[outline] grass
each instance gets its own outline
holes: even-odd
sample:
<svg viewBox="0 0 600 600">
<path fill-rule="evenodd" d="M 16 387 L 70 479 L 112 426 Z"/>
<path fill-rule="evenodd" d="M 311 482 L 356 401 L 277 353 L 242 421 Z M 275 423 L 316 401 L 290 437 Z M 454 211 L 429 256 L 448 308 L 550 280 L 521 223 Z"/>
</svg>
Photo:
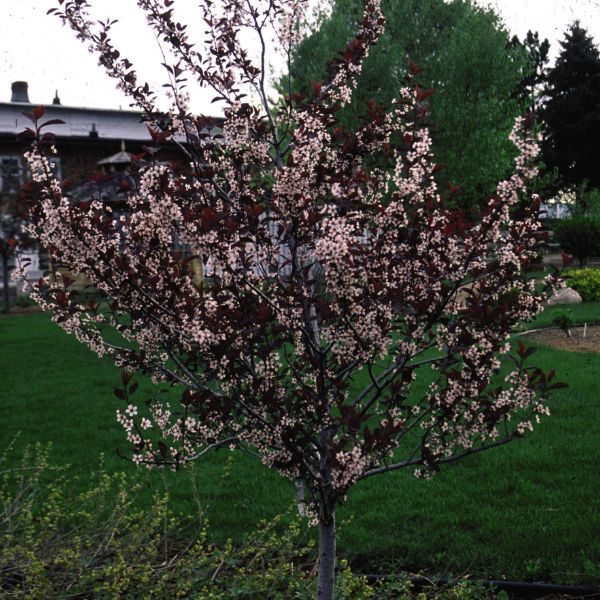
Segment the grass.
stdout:
<svg viewBox="0 0 600 600">
<path fill-rule="evenodd" d="M 52 459 L 55 463 L 72 465 L 80 479 L 73 484 L 83 490 L 86 485 L 86 473 L 98 467 L 101 453 L 105 453 L 104 461 L 108 470 L 136 471 L 133 465 L 117 456 L 117 448 L 128 454 L 128 449 L 123 430 L 115 420 L 115 410 L 124 406 L 111 392 L 119 382 L 119 372 L 108 359 L 100 359 L 73 338 L 68 336 L 45 315 L 38 313 L 0 318 L 0 364 L 5 365 L 0 382 L 0 453 L 18 434 L 17 446 L 22 447 L 34 443 L 53 443 Z M 238 537 L 258 520 L 285 511 L 290 505 L 291 487 L 280 483 L 279 477 L 271 471 L 252 468 L 254 461 L 243 455 L 237 456 L 223 477 L 224 468 L 232 458 L 230 452 L 222 451 L 202 460 L 202 477 L 197 486 L 197 496 L 191 491 L 193 475 L 188 469 L 178 473 L 139 470 L 148 480 L 139 502 L 151 502 L 154 490 L 166 486 L 177 508 L 185 515 L 198 514 L 198 501 L 209 512 L 215 531 Z M 267 498 L 266 507 L 251 501 L 236 485 L 239 480 L 243 481 L 242 486 Z M 219 506 L 223 501 L 227 501 L 228 511 L 211 510 L 211 505 Z"/>
<path fill-rule="evenodd" d="M 556 305 L 547 307 L 533 322 L 527 323 L 523 323 L 519 328 L 520 331 L 531 330 L 531 329 L 555 326 L 553 319 L 556 314 L 568 308 L 572 313 L 576 325 L 582 325 L 585 323 L 591 324 L 600 322 L 600 303 L 596 302 L 584 302 L 584 303 L 565 306 L 566 305 Z"/>
<path fill-rule="evenodd" d="M 600 302 L 584 302 L 580 304 L 569 305 L 568 307 L 561 305 L 548 306 L 532 323 L 523 323 L 517 330 L 522 331 L 539 328 L 554 326 L 553 319 L 556 314 L 566 308 L 570 309 L 575 320 L 576 325 L 600 323 Z M 549 268 L 543 271 L 534 271 L 526 273 L 528 278 L 535 278 L 540 280 L 551 272 Z M 563 274 L 574 268 L 563 271 Z M 540 282 L 539 286 L 542 287 Z"/>
<path fill-rule="evenodd" d="M 552 407 L 553 415 L 523 440 L 446 467 L 430 481 L 415 480 L 409 472 L 399 472 L 361 482 L 350 492 L 347 503 L 340 509 L 339 549 L 363 571 L 409 569 L 446 574 L 472 573 L 487 577 L 586 583 L 600 583 L 600 443 L 600 363 L 598 356 L 541 349 L 531 360 L 545 369 L 556 368 L 560 378 L 572 387 L 556 394 Z M 84 487 L 91 471 L 98 466 L 100 452 L 106 452 L 106 469 L 132 471 L 134 467 L 116 456 L 115 448 L 128 449 L 114 415 L 121 402 L 111 394 L 119 374 L 109 361 L 99 359 L 40 314 L 0 318 L 0 362 L 4 366 L 0 383 L 0 450 L 21 432 L 17 445 L 52 441 L 54 463 L 71 463 L 77 476 L 72 485 Z M 201 510 L 208 519 L 213 540 L 239 539 L 262 518 L 269 519 L 289 508 L 293 498 L 292 486 L 248 456 L 222 451 L 204 459 L 195 468 L 178 473 L 138 472 L 146 479 L 139 503 L 150 503 L 154 489 L 168 487 L 176 510 L 193 520 Z M 588 319 L 598 308 L 598 304 L 573 306 L 576 318 Z M 552 319 L 550 314 L 540 316 L 535 326 Z"/>
</svg>

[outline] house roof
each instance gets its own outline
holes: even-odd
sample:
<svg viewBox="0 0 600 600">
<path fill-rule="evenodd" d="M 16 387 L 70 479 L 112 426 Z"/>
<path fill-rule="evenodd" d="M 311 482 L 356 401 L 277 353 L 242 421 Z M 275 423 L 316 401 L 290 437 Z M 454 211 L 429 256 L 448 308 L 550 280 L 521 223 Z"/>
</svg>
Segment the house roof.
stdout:
<svg viewBox="0 0 600 600">
<path fill-rule="evenodd" d="M 52 104 L 44 106 L 45 112 L 43 120 L 58 119 L 65 121 L 62 125 L 51 125 L 50 131 L 60 137 L 81 137 L 90 136 L 102 139 L 110 139 L 148 141 L 150 137 L 146 124 L 141 121 L 141 112 L 77 107 L 71 107 Z M 33 105 L 22 102 L 0 102 L 0 134 L 18 134 L 26 128 L 31 126 L 31 121 L 22 113 L 31 111 Z"/>
<path fill-rule="evenodd" d="M 134 111 L 62 106 L 57 104 L 43 105 L 45 111 L 43 120 L 58 119 L 64 120 L 66 124 L 58 124 L 50 126 L 48 130 L 53 133 L 59 138 L 90 138 L 100 140 L 119 140 L 145 142 L 150 142 L 151 138 L 146 123 L 142 121 L 142 113 Z M 30 120 L 22 113 L 30 112 L 34 105 L 29 103 L 21 102 L 0 102 L 0 136 L 13 135 L 18 134 L 31 125 Z M 220 123 L 221 119 L 215 118 L 215 122 Z"/>
</svg>

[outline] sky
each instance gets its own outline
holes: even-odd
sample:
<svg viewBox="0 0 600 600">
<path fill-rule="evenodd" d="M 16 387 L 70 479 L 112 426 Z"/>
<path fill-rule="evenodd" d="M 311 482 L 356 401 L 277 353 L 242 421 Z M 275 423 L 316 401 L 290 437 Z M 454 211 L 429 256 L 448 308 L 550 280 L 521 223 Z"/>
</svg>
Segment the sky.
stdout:
<svg viewBox="0 0 600 600">
<path fill-rule="evenodd" d="M 46 15 L 47 9 L 59 6 L 57 0 L 0 0 L 0 101 L 10 101 L 11 82 L 21 80 L 29 82 L 29 98 L 32 103 L 51 103 L 56 89 L 63 105 L 129 109 L 129 100 L 120 92 L 97 64 L 97 60 L 56 17 Z M 600 44 L 600 0 L 477 0 L 483 5 L 491 4 L 502 17 L 509 31 L 523 37 L 529 29 L 539 31 L 541 39 L 547 37 L 551 44 L 551 58 L 555 57 L 559 49 L 558 42 L 570 22 L 577 19 Z M 117 18 L 121 22 L 114 26 L 115 45 L 135 64 L 142 79 L 159 88 L 163 82 L 160 55 L 156 41 L 145 25 L 134 0 L 89 0 L 97 8 L 93 14 L 100 19 Z M 196 0 L 179 0 L 177 6 L 181 21 L 188 22 L 193 31 L 201 32 Z M 215 105 L 211 105 L 206 93 L 193 91 L 190 104 L 194 111 L 216 114 Z"/>
</svg>

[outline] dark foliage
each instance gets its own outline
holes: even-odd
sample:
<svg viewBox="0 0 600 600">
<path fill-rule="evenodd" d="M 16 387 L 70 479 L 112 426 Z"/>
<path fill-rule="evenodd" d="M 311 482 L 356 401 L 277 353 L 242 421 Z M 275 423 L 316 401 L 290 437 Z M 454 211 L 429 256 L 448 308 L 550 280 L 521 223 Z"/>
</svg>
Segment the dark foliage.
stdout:
<svg viewBox="0 0 600 600">
<path fill-rule="evenodd" d="M 598 164 L 600 149 L 600 56 L 597 48 L 585 29 L 580 26 L 579 22 L 574 22 L 567 31 L 561 44 L 562 50 L 554 67 L 549 71 L 545 102 L 542 113 L 546 128 L 545 142 L 543 148 L 544 162 L 549 169 L 557 168 L 562 183 L 566 185 L 581 184 L 587 179 L 592 187 L 600 187 L 600 171 Z"/>
<path fill-rule="evenodd" d="M 524 75 L 519 84 L 516 91 L 516 96 L 520 101 L 528 106 L 531 112 L 535 112 L 539 108 L 540 98 L 547 76 L 547 67 L 549 60 L 548 54 L 549 54 L 550 45 L 547 39 L 540 41 L 538 32 L 533 32 L 529 29 L 522 43 L 516 35 L 510 41 L 509 47 L 514 48 L 520 48 L 527 52 L 529 63 Z"/>
<path fill-rule="evenodd" d="M 578 260 L 581 267 L 590 257 L 600 255 L 600 221 L 589 217 L 576 217 L 571 219 L 561 221 L 556 225 L 555 234 L 556 238 L 559 242 L 562 250 L 572 255 Z"/>
</svg>

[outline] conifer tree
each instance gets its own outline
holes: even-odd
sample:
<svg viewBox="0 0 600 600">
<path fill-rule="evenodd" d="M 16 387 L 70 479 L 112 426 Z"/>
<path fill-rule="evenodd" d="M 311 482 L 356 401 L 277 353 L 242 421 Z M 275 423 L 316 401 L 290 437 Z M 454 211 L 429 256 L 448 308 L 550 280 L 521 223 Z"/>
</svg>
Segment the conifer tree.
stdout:
<svg viewBox="0 0 600 600">
<path fill-rule="evenodd" d="M 567 30 L 564 41 L 560 42 L 562 49 L 554 67 L 549 71 L 546 98 L 542 115 L 547 130 L 543 147 L 544 162 L 549 169 L 555 167 L 558 171 L 563 185 L 577 185 L 587 180 L 592 187 L 600 187 L 600 56 L 593 40 L 577 20 Z"/>
<path fill-rule="evenodd" d="M 536 112 L 539 108 L 543 93 L 543 89 L 546 83 L 547 77 L 547 67 L 549 60 L 549 53 L 550 45 L 547 38 L 540 42 L 539 33 L 529 30 L 524 38 L 522 42 L 516 35 L 511 38 L 510 47 L 521 48 L 528 53 L 528 63 L 525 68 L 522 78 L 517 88 L 516 95 L 522 102 L 526 104 L 531 112 Z"/>
</svg>

